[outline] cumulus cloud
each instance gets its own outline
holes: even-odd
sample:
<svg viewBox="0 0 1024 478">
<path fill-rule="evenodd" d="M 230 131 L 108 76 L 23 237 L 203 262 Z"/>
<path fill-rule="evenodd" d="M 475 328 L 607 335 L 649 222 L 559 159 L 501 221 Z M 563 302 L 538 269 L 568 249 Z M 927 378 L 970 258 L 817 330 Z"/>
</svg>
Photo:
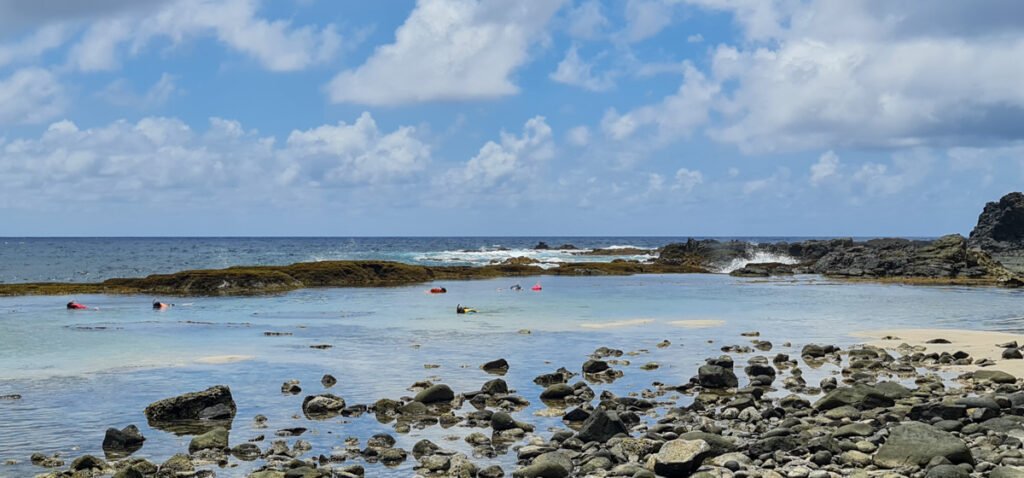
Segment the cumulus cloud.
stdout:
<svg viewBox="0 0 1024 478">
<path fill-rule="evenodd" d="M 1024 72 L 1024 31 L 1010 19 L 1024 16 L 1024 4 L 1017 2 L 889 2 L 870 0 L 839 2 L 816 0 L 807 2 L 747 0 L 681 0 L 674 2 L 729 13 L 740 28 L 743 38 L 732 45 L 720 45 L 711 52 L 710 66 L 700 73 L 711 97 L 680 112 L 662 108 L 667 118 L 688 118 L 683 124 L 694 124 L 693 118 L 716 117 L 706 132 L 717 141 L 734 144 L 749 153 L 797 151 L 811 149 L 940 147 L 996 144 L 1019 140 L 1024 132 L 1024 90 L 1017 85 Z M 628 115 L 606 117 L 606 124 L 612 136 L 628 136 L 645 122 Z M 684 85 L 694 77 L 684 75 Z"/>
<path fill-rule="evenodd" d="M 0 45 L 0 68 L 10 64 L 34 60 L 46 52 L 62 45 L 66 40 L 68 33 L 68 28 L 60 23 L 41 27 L 25 37 L 13 42 Z"/>
<path fill-rule="evenodd" d="M 670 2 L 662 0 L 627 0 L 625 7 L 625 15 L 627 24 L 625 33 L 628 40 L 632 42 L 637 42 L 654 36 L 671 23 L 672 9 Z"/>
<path fill-rule="evenodd" d="M 689 136 L 696 128 L 705 124 L 709 118 L 709 109 L 720 89 L 720 85 L 706 78 L 704 74 L 691 64 L 687 63 L 683 65 L 684 73 L 684 80 L 677 92 L 663 99 L 660 103 L 641 107 L 622 114 L 613 109 L 609 110 L 602 119 L 602 128 L 608 136 L 615 140 L 624 140 L 632 136 L 638 129 L 649 126 L 655 128 L 658 140 L 665 141 Z"/>
<path fill-rule="evenodd" d="M 810 167 L 810 181 L 812 185 L 816 187 L 827 180 L 836 176 L 838 172 L 840 164 L 839 156 L 830 150 L 821 155 L 816 163 Z"/>
<path fill-rule="evenodd" d="M 341 72 L 325 87 L 332 102 L 377 105 L 393 105 L 444 100 L 457 100 L 501 97 L 517 93 L 518 89 L 510 76 L 528 60 L 530 47 L 543 37 L 547 23 L 565 0 L 420 0 L 404 24 L 396 30 L 394 43 L 378 47 L 366 62 L 357 68 Z"/>
<path fill-rule="evenodd" d="M 68 119 L 54 123 L 37 137 L 16 139 L 0 144 L 0 173 L 5 179 L 4 195 L 9 203 L 31 190 L 34 197 L 86 200 L 132 200 L 152 203 L 174 195 L 192 200 L 207 200 L 215 196 L 244 201 L 257 198 L 252 191 L 275 191 L 271 198 L 312 188 L 321 190 L 399 181 L 422 169 L 429 158 L 429 147 L 414 136 L 414 128 L 402 127 L 390 132 L 382 132 L 368 113 L 364 113 L 352 124 L 325 125 L 303 131 L 292 131 L 284 145 L 278 145 L 273 137 L 265 137 L 233 120 L 212 117 L 206 131 L 198 131 L 176 118 L 146 117 L 134 123 L 121 120 L 99 127 L 82 129 Z"/>
<path fill-rule="evenodd" d="M 429 160 L 430 150 L 428 146 L 415 137 L 416 130 L 412 127 L 402 127 L 388 134 L 382 134 L 370 114 L 364 112 L 352 125 L 341 122 L 336 125 L 325 125 L 305 131 L 294 131 L 289 135 L 283 155 L 300 168 L 308 172 L 308 177 L 317 182 L 336 182 L 351 183 L 362 182 L 377 183 L 406 178 L 424 169 Z"/>
<path fill-rule="evenodd" d="M 50 71 L 39 68 L 29 67 L 16 71 L 6 78 L 0 78 L 0 125 L 41 123 L 57 116 L 63 111 L 65 103 L 64 90 L 57 78 Z"/>
<path fill-rule="evenodd" d="M 138 93 L 132 90 L 125 79 L 119 79 L 112 82 L 96 95 L 115 106 L 142 109 L 149 109 L 161 106 L 177 95 L 182 94 L 182 90 L 176 85 L 176 77 L 165 72 L 148 90 Z"/>
<path fill-rule="evenodd" d="M 253 58 L 265 68 L 274 71 L 295 71 L 326 61 L 336 56 L 342 41 L 333 24 L 319 28 L 311 26 L 298 27 L 285 20 L 269 20 L 258 16 L 258 0 L 177 0 L 153 9 L 129 9 L 115 15 L 109 15 L 92 23 L 69 53 L 69 64 L 83 71 L 111 70 L 118 68 L 125 53 L 137 53 L 155 38 L 167 38 L 175 45 L 200 36 L 212 36 L 232 49 Z"/>
<path fill-rule="evenodd" d="M 614 81 L 611 74 L 607 72 L 601 75 L 595 75 L 592 71 L 593 65 L 582 60 L 579 56 L 577 48 L 574 44 L 566 53 L 565 57 L 558 65 L 556 71 L 552 72 L 549 76 L 553 81 L 586 89 L 594 92 L 608 90 L 614 86 Z"/>
<path fill-rule="evenodd" d="M 515 182 L 533 178 L 539 165 L 555 156 L 551 129 L 543 116 L 536 116 L 525 122 L 522 135 L 518 136 L 502 131 L 499 142 L 491 141 L 487 142 L 474 157 L 469 160 L 461 167 L 448 171 L 441 180 L 444 185 L 462 190 L 473 190 L 478 191 L 508 185 Z"/>
<path fill-rule="evenodd" d="M 588 127 L 582 125 L 570 129 L 567 134 L 567 138 L 570 144 L 580 147 L 586 146 L 590 141 L 590 131 Z"/>
</svg>

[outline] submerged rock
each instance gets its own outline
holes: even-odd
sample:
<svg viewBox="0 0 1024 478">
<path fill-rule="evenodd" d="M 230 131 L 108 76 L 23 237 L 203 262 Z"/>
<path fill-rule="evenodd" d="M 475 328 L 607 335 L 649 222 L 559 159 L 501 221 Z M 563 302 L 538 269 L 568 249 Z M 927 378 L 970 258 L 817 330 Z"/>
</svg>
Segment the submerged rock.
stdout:
<svg viewBox="0 0 1024 478">
<path fill-rule="evenodd" d="M 142 447 L 145 439 L 137 427 L 133 425 L 129 425 L 122 429 L 110 428 L 106 430 L 104 439 L 102 443 L 102 449 L 108 457 L 122 457 L 130 455 Z"/>
<path fill-rule="evenodd" d="M 229 444 L 229 434 L 227 429 L 223 428 L 216 428 L 208 432 L 194 437 L 189 444 L 189 453 L 194 453 L 201 450 L 213 449 L 214 450 L 223 450 L 228 448 Z"/>
</svg>

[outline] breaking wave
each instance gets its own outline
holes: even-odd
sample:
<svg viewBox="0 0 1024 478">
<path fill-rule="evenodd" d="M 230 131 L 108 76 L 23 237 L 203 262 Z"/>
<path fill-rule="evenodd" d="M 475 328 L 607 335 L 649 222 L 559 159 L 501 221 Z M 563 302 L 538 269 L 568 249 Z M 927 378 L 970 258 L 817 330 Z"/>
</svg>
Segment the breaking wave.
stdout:
<svg viewBox="0 0 1024 478">
<path fill-rule="evenodd" d="M 737 258 L 718 268 L 717 272 L 727 274 L 744 267 L 749 264 L 756 263 L 773 263 L 796 264 L 800 261 L 788 255 L 761 251 L 753 251 L 748 258 Z"/>
<path fill-rule="evenodd" d="M 478 266 L 492 264 L 498 264 L 510 259 L 523 257 L 537 261 L 536 265 L 543 268 L 551 268 L 567 262 L 609 262 L 615 259 L 649 260 L 652 256 L 627 254 L 617 255 L 583 255 L 588 249 L 563 250 L 553 249 L 540 250 L 530 249 L 482 248 L 478 250 L 452 250 L 418 253 L 411 258 L 415 263 L 459 265 L 471 265 Z M 624 246 L 616 248 L 625 250 L 630 248 Z"/>
</svg>

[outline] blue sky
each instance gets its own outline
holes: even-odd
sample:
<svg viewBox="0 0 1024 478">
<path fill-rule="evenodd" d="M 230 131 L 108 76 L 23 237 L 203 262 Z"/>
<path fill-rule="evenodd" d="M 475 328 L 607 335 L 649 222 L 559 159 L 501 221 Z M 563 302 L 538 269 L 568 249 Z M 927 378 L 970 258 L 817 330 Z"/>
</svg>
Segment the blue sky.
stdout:
<svg viewBox="0 0 1024 478">
<path fill-rule="evenodd" d="M 932 235 L 969 232 L 984 203 L 1024 185 L 1024 24 L 1024 4 L 1009 0 L 930 2 L 767 0 L 439 0 L 370 2 L 311 0 L 118 0 L 0 1 L 0 235 Z"/>
</svg>

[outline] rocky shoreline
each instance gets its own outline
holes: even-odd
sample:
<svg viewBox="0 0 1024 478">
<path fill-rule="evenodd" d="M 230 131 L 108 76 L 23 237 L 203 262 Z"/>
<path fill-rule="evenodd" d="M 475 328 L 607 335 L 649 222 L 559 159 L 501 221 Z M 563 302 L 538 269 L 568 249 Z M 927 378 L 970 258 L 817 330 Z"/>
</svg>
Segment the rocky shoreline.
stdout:
<svg viewBox="0 0 1024 478">
<path fill-rule="evenodd" d="M 500 358 L 480 365 L 481 388 L 457 391 L 445 384 L 422 381 L 413 385 L 414 396 L 384 398 L 365 404 L 348 403 L 336 387 L 337 380 L 326 374 L 317 386 L 286 380 L 280 393 L 298 396 L 293 413 L 307 419 L 302 427 L 276 430 L 262 414 L 243 418 L 227 384 L 154 402 L 143 409 L 150 428 L 188 437 L 186 449 L 158 464 L 132 455 L 146 445 L 136 426 L 108 429 L 102 445 L 106 458 L 84 455 L 71 459 L 34 453 L 31 463 L 54 470 L 39 477 L 190 477 L 239 476 L 233 469 L 243 462 L 257 465 L 247 476 L 261 478 L 377 476 L 379 467 L 412 467 L 416 476 L 429 477 L 743 477 L 797 478 L 870 477 L 1024 477 L 1024 381 L 999 369 L 1003 361 L 979 360 L 959 348 L 957 331 L 935 331 L 936 336 L 923 342 L 904 343 L 900 337 L 884 336 L 885 347 L 868 344 L 841 349 L 829 344 L 784 344 L 786 350 L 799 350 L 799 355 L 769 354 L 774 345 L 754 331 L 732 338 L 742 344 L 722 346 L 723 356 L 709 357 L 688 381 L 678 382 L 671 373 L 658 375 L 657 364 L 632 365 L 625 359 L 635 354 L 600 346 L 583 362 L 538 376 L 532 381 L 543 389 L 535 396 L 520 395 L 503 377 L 515 364 Z M 322 422 L 368 415 L 394 430 L 365 437 L 349 437 L 332 449 L 314 449 L 301 435 Z M 409 449 L 398 448 L 395 436 L 430 427 L 443 427 L 473 447 L 472 455 L 455 452 L 424 438 Z M 652 386 L 620 396 L 599 389 L 627 373 L 644 373 L 652 379 Z M 543 430 L 520 412 L 537 399 L 549 407 L 545 416 L 561 416 L 562 426 Z M 477 463 L 510 454 L 516 457 L 513 470 Z M 830 370 L 819 383 L 806 383 L 803 370 Z M 251 419 L 253 434 L 232 432 L 232 422 Z M 1018 351 L 1017 341 L 983 346 Z M 1003 353 L 1005 364 L 1022 358 L 1020 353 Z"/>
</svg>

